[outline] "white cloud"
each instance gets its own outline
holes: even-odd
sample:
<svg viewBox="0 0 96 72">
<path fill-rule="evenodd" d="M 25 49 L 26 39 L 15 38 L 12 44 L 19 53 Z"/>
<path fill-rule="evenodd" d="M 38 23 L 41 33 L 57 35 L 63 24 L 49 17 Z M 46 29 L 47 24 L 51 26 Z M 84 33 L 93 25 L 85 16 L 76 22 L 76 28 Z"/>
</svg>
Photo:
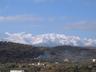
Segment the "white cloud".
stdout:
<svg viewBox="0 0 96 72">
<path fill-rule="evenodd" d="M 44 21 L 49 22 L 54 22 L 59 21 L 57 22 L 64 21 L 65 20 L 65 16 L 50 16 L 46 17 L 42 16 L 38 16 L 26 15 L 16 15 L 14 16 L 0 16 L 0 22 L 5 22 L 3 23 L 7 22 L 5 23 L 10 22 L 14 23 L 17 22 L 24 22 L 33 23 L 31 22 L 36 23 L 37 23 L 46 22 Z M 67 18 L 66 17 L 66 19 L 67 19 Z"/>
<path fill-rule="evenodd" d="M 81 22 L 69 24 L 67 24 L 63 27 L 66 29 L 70 30 L 74 30 L 75 28 L 75 30 L 88 31 L 96 31 L 96 22 L 91 22 L 83 21 Z"/>
<path fill-rule="evenodd" d="M 96 40 L 90 39 L 86 39 L 84 40 L 85 42 L 85 46 L 96 46 Z"/>
<path fill-rule="evenodd" d="M 87 39 L 82 39 L 78 36 L 67 36 L 63 34 L 52 34 L 54 33 L 50 34 L 45 34 L 37 35 L 35 36 L 29 33 L 21 32 L 23 33 L 10 33 L 6 32 L 5 34 L 8 36 L 5 38 L 3 38 L 3 40 L 8 41 L 19 43 L 27 44 L 43 46 L 52 46 L 63 45 L 67 45 L 82 46 L 95 46 L 96 48 L 96 39 L 89 39 L 85 38 Z"/>
<path fill-rule="evenodd" d="M 23 22 L 27 21 L 34 22 L 39 22 L 43 21 L 43 18 L 38 16 L 34 16 L 24 15 L 18 15 L 14 16 L 0 16 L 0 22 L 16 22 L 20 21 Z"/>
<path fill-rule="evenodd" d="M 10 33 L 6 32 L 5 34 L 9 37 L 3 39 L 5 40 L 18 43 L 29 44 L 27 41 L 29 38 L 29 41 L 32 37 L 32 35 L 30 34 L 26 34 L 25 32 L 19 33 Z"/>
</svg>

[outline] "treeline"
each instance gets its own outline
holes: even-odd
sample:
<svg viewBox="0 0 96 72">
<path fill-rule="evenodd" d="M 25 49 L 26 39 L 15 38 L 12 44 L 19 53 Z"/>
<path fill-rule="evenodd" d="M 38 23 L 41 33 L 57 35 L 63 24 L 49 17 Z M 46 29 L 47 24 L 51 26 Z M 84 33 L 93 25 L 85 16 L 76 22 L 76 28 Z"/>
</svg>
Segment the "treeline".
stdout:
<svg viewBox="0 0 96 72">
<path fill-rule="evenodd" d="M 9 72 L 11 70 L 19 70 L 17 69 L 21 70 L 24 70 L 26 72 L 96 72 L 96 64 L 95 63 L 93 64 L 94 63 L 82 64 L 69 63 L 57 64 L 52 64 L 54 63 L 50 64 L 50 63 L 45 66 L 35 66 L 26 64 L 22 65 L 21 63 L 21 66 L 17 64 L 10 64 L 0 65 L 0 71 L 5 72 Z M 2 68 L 2 66 L 3 66 L 3 67 Z"/>
</svg>

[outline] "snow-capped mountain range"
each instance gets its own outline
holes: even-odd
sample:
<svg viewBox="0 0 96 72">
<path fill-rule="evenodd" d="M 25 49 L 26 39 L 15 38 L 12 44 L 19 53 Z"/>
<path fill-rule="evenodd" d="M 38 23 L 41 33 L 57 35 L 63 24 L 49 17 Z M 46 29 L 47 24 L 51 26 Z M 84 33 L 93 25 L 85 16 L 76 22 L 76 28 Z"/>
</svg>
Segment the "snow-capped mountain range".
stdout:
<svg viewBox="0 0 96 72">
<path fill-rule="evenodd" d="M 62 34 L 56 34 L 52 33 L 46 34 L 37 35 L 33 35 L 29 33 L 23 33 L 25 32 L 21 33 L 9 33 L 7 32 L 3 35 L 6 37 L 4 37 L 0 40 L 7 41 L 18 43 L 28 44 L 38 46 L 49 46 L 49 47 L 62 45 L 66 45 L 79 46 L 95 46 L 96 48 L 96 39 L 92 39 L 90 38 L 91 39 L 84 38 L 86 39 L 82 39 L 78 36 L 69 36 Z"/>
</svg>

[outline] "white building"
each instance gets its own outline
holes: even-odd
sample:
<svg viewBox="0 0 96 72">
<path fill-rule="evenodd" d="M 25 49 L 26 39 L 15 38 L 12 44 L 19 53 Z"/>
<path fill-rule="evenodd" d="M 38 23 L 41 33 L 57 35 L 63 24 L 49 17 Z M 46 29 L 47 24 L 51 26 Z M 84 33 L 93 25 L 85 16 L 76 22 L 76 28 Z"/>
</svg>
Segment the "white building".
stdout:
<svg viewBox="0 0 96 72">
<path fill-rule="evenodd" d="M 38 66 L 42 64 L 40 63 L 39 61 L 37 64 Z"/>
<path fill-rule="evenodd" d="M 69 62 L 69 59 L 65 58 L 67 59 L 64 59 L 64 62 Z"/>
<path fill-rule="evenodd" d="M 10 72 L 24 72 L 24 70 L 10 70 Z"/>
<path fill-rule="evenodd" d="M 59 64 L 59 62 L 55 62 L 55 64 Z"/>
<path fill-rule="evenodd" d="M 96 62 L 96 59 L 92 59 L 92 62 Z"/>
</svg>

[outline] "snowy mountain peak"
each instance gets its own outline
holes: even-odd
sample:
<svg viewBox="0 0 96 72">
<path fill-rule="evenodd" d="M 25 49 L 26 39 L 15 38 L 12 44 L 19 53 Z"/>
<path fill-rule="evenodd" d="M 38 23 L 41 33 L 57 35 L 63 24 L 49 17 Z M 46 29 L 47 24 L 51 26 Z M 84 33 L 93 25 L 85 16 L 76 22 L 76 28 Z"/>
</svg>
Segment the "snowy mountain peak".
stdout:
<svg viewBox="0 0 96 72">
<path fill-rule="evenodd" d="M 86 39 L 82 39 L 78 36 L 67 36 L 63 34 L 58 34 L 52 33 L 48 34 L 34 35 L 33 35 L 29 33 L 23 33 L 25 32 L 19 33 L 7 33 L 9 32 L 5 33 L 6 37 L 3 38 L 3 40 L 8 41 L 19 43 L 28 44 L 39 46 L 52 46 L 65 45 L 80 46 L 96 46 L 96 40 L 91 39 L 87 39 L 86 37 Z"/>
</svg>

